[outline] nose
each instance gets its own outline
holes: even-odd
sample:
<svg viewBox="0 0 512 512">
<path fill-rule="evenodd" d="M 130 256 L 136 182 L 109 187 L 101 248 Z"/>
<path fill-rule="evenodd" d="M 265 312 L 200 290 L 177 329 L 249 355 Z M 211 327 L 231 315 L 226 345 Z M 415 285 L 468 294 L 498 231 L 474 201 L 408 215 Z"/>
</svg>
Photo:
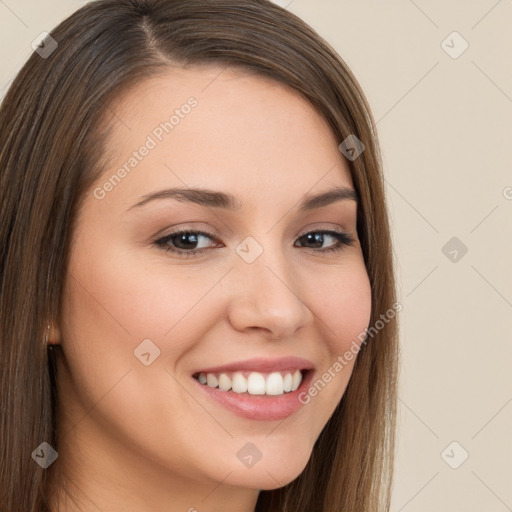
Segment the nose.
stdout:
<svg viewBox="0 0 512 512">
<path fill-rule="evenodd" d="M 253 262 L 249 264 L 241 259 L 236 261 L 231 277 L 238 284 L 237 291 L 233 296 L 229 305 L 229 319 L 232 326 L 239 331 L 247 331 L 259 330 L 264 331 L 266 336 L 273 339 L 282 339 L 293 336 L 299 329 L 312 322 L 314 316 L 307 304 L 307 297 L 301 297 L 297 281 L 289 262 L 284 261 L 284 257 L 272 257 L 269 250 L 264 250 L 262 254 Z"/>
</svg>

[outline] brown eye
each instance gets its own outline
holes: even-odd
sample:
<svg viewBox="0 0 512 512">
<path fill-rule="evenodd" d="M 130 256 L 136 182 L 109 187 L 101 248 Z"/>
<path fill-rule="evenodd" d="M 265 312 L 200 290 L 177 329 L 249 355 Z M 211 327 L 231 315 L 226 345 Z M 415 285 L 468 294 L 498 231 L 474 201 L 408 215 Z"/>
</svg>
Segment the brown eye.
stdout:
<svg viewBox="0 0 512 512">
<path fill-rule="evenodd" d="M 164 250 L 186 257 L 193 256 L 197 253 L 202 251 L 207 248 L 200 242 L 206 238 L 207 239 L 213 240 L 213 236 L 205 232 L 186 230 L 176 231 L 165 236 L 156 241 L 155 244 Z M 203 245 L 202 247 L 198 247 L 198 244 Z"/>
<path fill-rule="evenodd" d="M 324 231 L 312 231 L 301 236 L 298 240 L 304 240 L 306 244 L 312 243 L 319 252 L 324 252 L 341 250 L 346 246 L 351 246 L 355 242 L 354 238 L 347 233 L 330 230 Z M 337 241 L 332 247 L 322 248 L 326 237 L 329 238 L 333 238 Z"/>
</svg>

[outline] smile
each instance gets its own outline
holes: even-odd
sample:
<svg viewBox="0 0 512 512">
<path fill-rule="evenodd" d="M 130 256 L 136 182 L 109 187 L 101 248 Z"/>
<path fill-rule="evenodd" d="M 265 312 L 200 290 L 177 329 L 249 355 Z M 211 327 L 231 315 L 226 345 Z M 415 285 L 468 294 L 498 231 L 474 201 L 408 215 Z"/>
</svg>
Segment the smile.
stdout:
<svg viewBox="0 0 512 512">
<path fill-rule="evenodd" d="M 298 389 L 304 377 L 300 369 L 290 370 L 268 372 L 246 371 L 225 372 L 217 373 L 205 373 L 203 372 L 193 375 L 201 384 L 213 388 L 217 388 L 221 391 L 231 391 L 238 394 L 245 393 L 251 395 L 264 395 L 277 396 L 292 392 Z"/>
</svg>

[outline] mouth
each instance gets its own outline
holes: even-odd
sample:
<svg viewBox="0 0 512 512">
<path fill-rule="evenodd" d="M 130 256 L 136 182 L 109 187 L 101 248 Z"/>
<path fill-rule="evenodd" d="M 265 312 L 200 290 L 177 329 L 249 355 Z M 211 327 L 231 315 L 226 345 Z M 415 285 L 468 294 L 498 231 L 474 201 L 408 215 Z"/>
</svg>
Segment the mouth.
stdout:
<svg viewBox="0 0 512 512">
<path fill-rule="evenodd" d="M 239 394 L 277 396 L 283 395 L 297 390 L 309 370 L 296 368 L 287 370 L 270 372 L 245 371 L 225 372 L 198 372 L 192 376 L 200 383 L 211 388 L 216 388 L 221 391 L 226 392 L 230 391 Z"/>
<path fill-rule="evenodd" d="M 198 369 L 191 376 L 197 384 L 199 391 L 205 394 L 212 403 L 217 404 L 243 418 L 258 421 L 266 421 L 281 420 L 293 414 L 306 404 L 300 398 L 311 381 L 315 372 L 314 366 L 310 361 L 295 357 L 287 357 L 279 359 L 255 359 L 209 368 Z"/>
</svg>

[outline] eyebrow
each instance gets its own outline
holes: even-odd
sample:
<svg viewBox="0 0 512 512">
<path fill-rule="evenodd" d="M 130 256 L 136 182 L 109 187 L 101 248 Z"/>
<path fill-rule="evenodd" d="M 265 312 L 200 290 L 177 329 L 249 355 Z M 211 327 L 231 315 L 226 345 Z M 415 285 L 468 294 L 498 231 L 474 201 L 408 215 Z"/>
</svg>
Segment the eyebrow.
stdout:
<svg viewBox="0 0 512 512">
<path fill-rule="evenodd" d="M 239 211 L 244 204 L 231 194 L 212 190 L 197 188 L 172 188 L 150 193 L 143 196 L 140 201 L 130 207 L 127 211 L 143 206 L 152 201 L 167 199 L 172 199 L 184 202 L 189 202 L 207 207 L 226 209 L 232 211 Z M 323 207 L 338 201 L 345 200 L 359 201 L 357 192 L 352 188 L 341 186 L 336 186 L 324 192 L 304 197 L 298 207 L 299 212 L 304 212 Z"/>
</svg>

